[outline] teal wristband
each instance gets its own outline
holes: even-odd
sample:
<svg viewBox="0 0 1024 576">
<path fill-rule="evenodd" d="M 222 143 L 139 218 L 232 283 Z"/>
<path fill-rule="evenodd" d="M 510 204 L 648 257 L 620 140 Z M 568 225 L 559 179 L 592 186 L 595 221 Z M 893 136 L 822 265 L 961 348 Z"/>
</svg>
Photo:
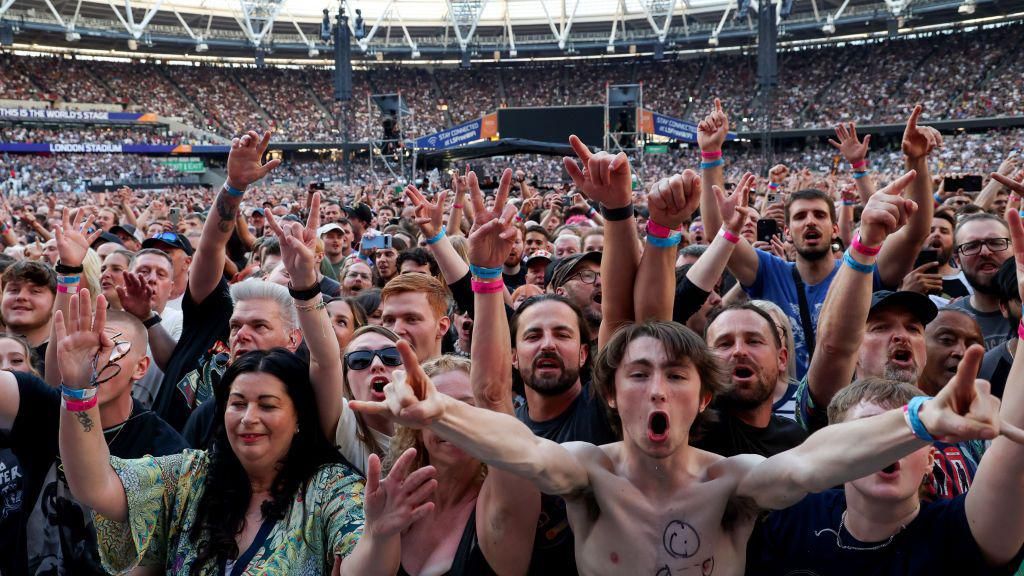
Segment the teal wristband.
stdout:
<svg viewBox="0 0 1024 576">
<path fill-rule="evenodd" d="M 718 159 L 710 162 L 701 162 L 700 169 L 709 169 L 718 167 L 723 166 L 725 162 L 723 158 Z"/>
<path fill-rule="evenodd" d="M 867 176 L 868 173 L 865 171 L 855 171 L 852 176 L 855 179 L 861 179 Z"/>
<path fill-rule="evenodd" d="M 868 274 L 873 273 L 875 266 L 874 264 L 869 265 L 860 263 L 853 258 L 848 249 L 844 254 L 844 259 L 843 257 L 844 264 L 858 272 Z"/>
<path fill-rule="evenodd" d="M 915 437 L 926 442 L 935 442 L 936 440 L 929 432 L 923 423 L 920 419 L 919 412 L 923 404 L 933 398 L 929 396 L 916 396 L 910 400 L 905 409 L 908 422 Z"/>
<path fill-rule="evenodd" d="M 426 245 L 431 245 L 435 244 L 441 240 L 446 234 L 446 226 L 443 225 L 438 233 L 434 236 L 425 240 Z"/>
<path fill-rule="evenodd" d="M 477 278 L 485 280 L 496 279 L 502 276 L 502 268 L 489 268 L 471 265 L 469 267 L 472 275 Z"/>
<path fill-rule="evenodd" d="M 661 238 L 647 233 L 646 240 L 650 245 L 661 248 L 671 248 L 677 246 L 681 241 L 682 237 L 680 233 L 676 232 L 665 238 Z"/>
<path fill-rule="evenodd" d="M 226 193 L 230 196 L 235 197 L 240 197 L 244 195 L 245 191 L 243 190 L 236 189 L 226 182 L 225 181 L 223 188 Z"/>
</svg>

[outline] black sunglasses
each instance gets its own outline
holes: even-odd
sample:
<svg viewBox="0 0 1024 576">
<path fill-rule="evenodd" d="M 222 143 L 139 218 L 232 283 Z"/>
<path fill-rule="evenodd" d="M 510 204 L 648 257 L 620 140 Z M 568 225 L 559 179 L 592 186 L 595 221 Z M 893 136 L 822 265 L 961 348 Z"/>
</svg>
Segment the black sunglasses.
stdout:
<svg viewBox="0 0 1024 576">
<path fill-rule="evenodd" d="M 344 358 L 347 366 L 350 370 L 363 370 L 367 368 L 372 364 L 374 357 L 379 357 L 385 366 L 396 367 L 402 365 L 402 359 L 397 347 L 393 346 L 376 350 L 360 350 L 347 353 Z"/>
</svg>

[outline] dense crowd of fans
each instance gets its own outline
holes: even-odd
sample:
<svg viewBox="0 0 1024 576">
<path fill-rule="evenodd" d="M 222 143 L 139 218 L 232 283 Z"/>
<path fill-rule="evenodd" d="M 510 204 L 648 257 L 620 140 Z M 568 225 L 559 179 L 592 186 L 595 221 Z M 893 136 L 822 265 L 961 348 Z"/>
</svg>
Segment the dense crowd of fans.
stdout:
<svg viewBox="0 0 1024 576">
<path fill-rule="evenodd" d="M 139 144 L 162 145 L 197 144 L 209 143 L 208 139 L 192 131 L 185 132 L 170 130 L 165 127 L 148 127 L 144 125 L 91 125 L 83 126 L 63 125 L 15 124 L 7 126 L 0 124 L 0 142 L 79 144 L 85 143 L 94 144 Z"/>
</svg>

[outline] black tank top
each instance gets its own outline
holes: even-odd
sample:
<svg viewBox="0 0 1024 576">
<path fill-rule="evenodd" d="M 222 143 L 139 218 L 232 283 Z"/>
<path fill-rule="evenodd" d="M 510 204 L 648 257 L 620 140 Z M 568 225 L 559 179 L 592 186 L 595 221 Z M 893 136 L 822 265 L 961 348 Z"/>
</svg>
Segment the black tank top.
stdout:
<svg viewBox="0 0 1024 576">
<path fill-rule="evenodd" d="M 451 568 L 442 576 L 497 576 L 485 558 L 479 544 L 477 536 L 475 519 L 476 511 L 474 507 L 463 533 L 454 557 Z M 401 565 L 396 576 L 410 576 Z"/>
</svg>

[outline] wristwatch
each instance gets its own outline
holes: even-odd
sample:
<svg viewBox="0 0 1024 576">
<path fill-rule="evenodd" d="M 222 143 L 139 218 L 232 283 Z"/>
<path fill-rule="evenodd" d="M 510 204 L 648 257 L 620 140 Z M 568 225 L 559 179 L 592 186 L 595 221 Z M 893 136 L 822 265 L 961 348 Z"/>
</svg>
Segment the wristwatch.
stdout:
<svg viewBox="0 0 1024 576">
<path fill-rule="evenodd" d="M 162 320 L 161 316 L 154 311 L 152 311 L 150 317 L 143 321 L 143 325 L 147 330 L 160 323 Z"/>
</svg>

